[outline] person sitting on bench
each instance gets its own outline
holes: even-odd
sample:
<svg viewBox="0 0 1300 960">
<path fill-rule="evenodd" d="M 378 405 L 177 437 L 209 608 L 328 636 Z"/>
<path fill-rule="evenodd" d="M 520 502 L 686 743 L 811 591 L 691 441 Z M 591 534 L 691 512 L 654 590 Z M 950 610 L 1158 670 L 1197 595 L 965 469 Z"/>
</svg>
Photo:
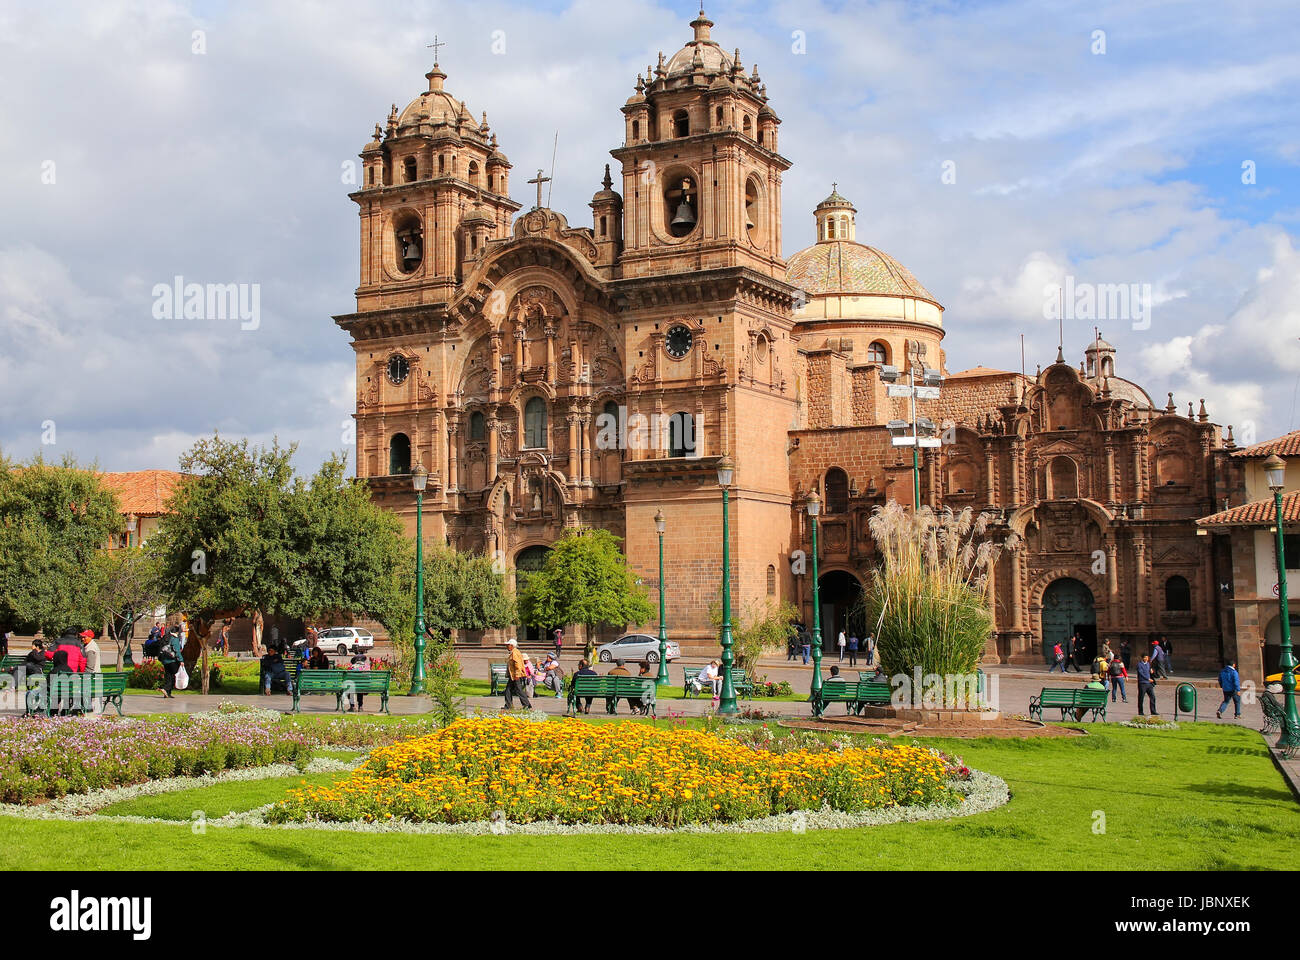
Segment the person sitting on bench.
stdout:
<svg viewBox="0 0 1300 960">
<path fill-rule="evenodd" d="M 277 647 L 272 647 L 261 659 L 261 666 L 263 695 L 269 695 L 276 685 L 282 686 L 285 692 L 292 693 L 291 682 L 286 670 L 284 661 Z"/>
</svg>

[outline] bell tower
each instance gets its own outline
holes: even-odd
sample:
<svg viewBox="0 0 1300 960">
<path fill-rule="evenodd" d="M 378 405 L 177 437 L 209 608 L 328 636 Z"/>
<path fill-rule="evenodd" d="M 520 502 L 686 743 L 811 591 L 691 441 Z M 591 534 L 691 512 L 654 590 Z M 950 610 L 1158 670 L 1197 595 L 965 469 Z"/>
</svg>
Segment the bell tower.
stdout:
<svg viewBox="0 0 1300 960">
<path fill-rule="evenodd" d="M 710 36 L 713 24 L 701 10 L 683 47 L 637 78 L 635 92 L 624 106 L 625 142 L 610 153 L 622 167 L 622 241 L 611 286 L 620 311 L 628 378 L 626 396 L 630 445 L 623 462 L 628 560 L 647 579 L 657 576 L 654 515 L 660 510 L 669 518 L 665 542 L 678 579 L 688 586 L 676 593 L 678 627 L 702 636 L 712 631 L 708 607 L 717 600 L 721 554 L 721 499 L 717 465 L 725 453 L 734 463 L 730 530 L 734 597 L 765 597 L 778 575 L 788 589 L 791 503 L 786 433 L 797 420 L 793 305 L 796 291 L 787 282 L 781 247 L 781 181 L 790 163 L 777 152 L 778 120 L 755 67 L 747 74 L 737 50 L 729 54 Z"/>
<path fill-rule="evenodd" d="M 781 257 L 781 177 L 791 164 L 777 152 L 778 118 L 770 106 L 756 66 L 746 75 L 738 49 L 729 56 L 711 37 L 712 22 L 702 12 L 691 24 L 694 36 L 667 61 L 661 52 L 657 66 L 638 76 L 634 94 L 625 105 L 625 146 L 610 152 L 622 165 L 624 209 L 624 247 L 620 262 L 623 277 L 660 275 L 682 269 L 745 266 L 775 277 L 784 277 L 785 265 Z"/>
</svg>

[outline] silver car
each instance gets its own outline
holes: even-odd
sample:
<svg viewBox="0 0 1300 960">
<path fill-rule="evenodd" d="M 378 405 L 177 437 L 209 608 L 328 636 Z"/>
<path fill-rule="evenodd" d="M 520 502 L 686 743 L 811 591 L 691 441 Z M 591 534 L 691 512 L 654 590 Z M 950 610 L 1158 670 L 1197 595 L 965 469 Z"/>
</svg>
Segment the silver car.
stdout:
<svg viewBox="0 0 1300 960">
<path fill-rule="evenodd" d="M 609 643 L 599 645 L 596 649 L 599 662 L 608 663 L 621 659 L 627 662 L 645 661 L 656 664 L 660 657 L 660 645 L 657 637 L 643 634 L 629 634 Z M 666 658 L 669 663 L 680 657 L 680 649 L 676 642 L 666 641 Z"/>
</svg>

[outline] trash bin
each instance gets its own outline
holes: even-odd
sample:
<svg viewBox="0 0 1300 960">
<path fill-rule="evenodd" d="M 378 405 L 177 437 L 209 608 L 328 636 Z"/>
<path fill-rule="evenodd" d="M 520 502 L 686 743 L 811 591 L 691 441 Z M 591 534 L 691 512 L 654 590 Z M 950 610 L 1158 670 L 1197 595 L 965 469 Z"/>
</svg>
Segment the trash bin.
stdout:
<svg viewBox="0 0 1300 960">
<path fill-rule="evenodd" d="M 1179 711 L 1193 714 L 1193 720 L 1197 720 L 1197 695 L 1195 687 L 1189 683 L 1184 682 L 1179 684 L 1176 690 L 1174 719 L 1177 720 Z"/>
</svg>

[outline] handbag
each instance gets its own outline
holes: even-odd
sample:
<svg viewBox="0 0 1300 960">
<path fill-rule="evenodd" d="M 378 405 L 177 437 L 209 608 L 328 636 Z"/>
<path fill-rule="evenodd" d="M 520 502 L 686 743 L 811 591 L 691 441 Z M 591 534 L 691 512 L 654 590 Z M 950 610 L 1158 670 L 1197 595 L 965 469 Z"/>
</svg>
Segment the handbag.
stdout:
<svg viewBox="0 0 1300 960">
<path fill-rule="evenodd" d="M 183 664 L 177 670 L 175 679 L 174 688 L 180 690 L 188 689 L 189 681 L 189 676 Z"/>
</svg>

